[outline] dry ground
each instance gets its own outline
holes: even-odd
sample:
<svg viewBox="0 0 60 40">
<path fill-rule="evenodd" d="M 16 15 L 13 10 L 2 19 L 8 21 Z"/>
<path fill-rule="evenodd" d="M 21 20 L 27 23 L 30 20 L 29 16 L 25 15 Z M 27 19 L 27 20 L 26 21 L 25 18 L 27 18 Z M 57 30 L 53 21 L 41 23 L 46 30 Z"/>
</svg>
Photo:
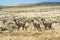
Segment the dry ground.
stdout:
<svg viewBox="0 0 60 40">
<path fill-rule="evenodd" d="M 60 40 L 60 25 L 57 23 L 55 23 L 52 25 L 53 29 L 52 30 L 48 30 L 34 31 L 32 27 L 33 26 L 29 26 L 32 28 L 30 28 L 26 31 L 21 31 L 23 30 L 18 31 L 17 29 L 13 30 L 1 31 L 0 32 L 0 40 Z M 0 11 L 0 15 L 1 17 L 0 18 L 4 18 L 7 17 L 9 21 L 10 20 L 12 19 L 12 16 L 16 16 L 18 18 L 23 16 L 24 17 L 30 17 L 37 16 L 38 17 L 39 16 L 41 17 L 52 18 L 50 19 L 55 20 L 57 16 L 60 16 L 60 6 L 46 6 L 48 7 L 42 6 L 43 7 L 37 6 L 39 7 L 26 8 L 6 8 L 8 9 L 5 8 Z M 16 11 L 20 11 L 18 10 L 22 11 L 20 10 L 26 10 L 31 12 L 19 12 L 21 13 L 17 12 L 13 12 Z M 39 12 L 33 12 L 30 10 L 41 11 Z M 10 11 L 11 11 L 11 12 L 10 13 Z M 57 18 L 57 20 L 58 20 L 58 19 Z"/>
<path fill-rule="evenodd" d="M 0 32 L 0 40 L 60 40 L 60 25 L 56 24 L 54 24 L 52 25 L 54 29 L 50 30 L 47 30 L 35 31 L 32 29 L 29 30 L 29 29 L 26 31 L 25 31 L 19 30 L 21 31 L 16 30 L 12 30 L 4 31 L 5 32 L 1 31 Z"/>
</svg>

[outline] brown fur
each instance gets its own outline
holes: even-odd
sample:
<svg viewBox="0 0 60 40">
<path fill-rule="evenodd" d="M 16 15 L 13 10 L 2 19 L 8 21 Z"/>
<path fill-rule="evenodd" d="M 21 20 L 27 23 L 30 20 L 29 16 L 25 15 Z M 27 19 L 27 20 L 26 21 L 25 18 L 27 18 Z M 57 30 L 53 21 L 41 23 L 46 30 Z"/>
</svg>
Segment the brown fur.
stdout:
<svg viewBox="0 0 60 40">
<path fill-rule="evenodd" d="M 18 21 L 15 19 L 14 21 L 17 26 L 18 26 L 18 31 L 21 26 L 23 31 L 24 30 L 25 24 L 27 22 L 22 21 Z"/>
<path fill-rule="evenodd" d="M 52 27 L 52 22 L 45 22 L 45 19 L 41 19 L 43 22 L 44 27 L 45 25 L 45 29 L 47 29 L 47 26 L 50 30 Z"/>
<path fill-rule="evenodd" d="M 32 20 L 34 28 L 38 29 L 37 30 L 41 29 L 40 24 L 41 23 L 35 22 L 33 21 L 35 20 Z"/>
</svg>

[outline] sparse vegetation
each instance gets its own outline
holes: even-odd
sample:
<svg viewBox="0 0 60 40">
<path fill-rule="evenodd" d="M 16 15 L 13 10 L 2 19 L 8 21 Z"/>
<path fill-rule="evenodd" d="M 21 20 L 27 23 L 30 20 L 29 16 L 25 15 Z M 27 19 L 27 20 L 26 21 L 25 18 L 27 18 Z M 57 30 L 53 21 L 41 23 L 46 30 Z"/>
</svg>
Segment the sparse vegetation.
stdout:
<svg viewBox="0 0 60 40">
<path fill-rule="evenodd" d="M 50 3 L 48 3 L 49 5 L 47 6 L 47 3 L 46 4 L 42 5 L 42 3 L 41 4 L 38 3 L 38 4 L 34 4 L 34 5 L 32 4 L 31 5 L 23 5 L 21 6 L 19 5 L 19 6 L 14 6 L 12 7 L 11 5 L 9 8 L 8 6 L 7 7 L 5 6 L 5 7 L 2 7 L 2 10 L 0 10 L 0 40 L 60 40 L 60 4 L 56 5 L 57 3 L 55 4 L 54 3 L 51 5 Z M 48 30 L 45 30 L 45 26 L 42 23 L 44 23 L 41 21 L 41 18 L 45 18 L 45 19 L 48 19 L 51 20 L 52 23 L 52 26 L 50 25 L 50 23 L 46 25 L 50 25 L 50 27 L 52 27 L 53 29 L 50 30 L 48 29 Z M 35 25 L 37 25 L 36 28 L 40 29 L 41 26 L 41 30 L 39 31 L 38 30 L 34 30 L 34 28 L 35 26 L 33 24 L 32 20 L 36 20 L 34 23 L 36 22 L 36 24 Z M 13 21 L 14 19 L 18 19 L 18 20 L 15 20 L 17 22 L 17 24 Z M 28 30 L 21 30 L 23 28 Z M 20 25 L 22 28 L 19 29 Z M 21 22 L 23 22 L 23 24 L 20 24 Z M 18 31 L 17 28 L 20 30 Z M 18 27 L 17 24 L 19 25 Z M 52 6 L 54 4 L 54 6 Z M 49 21 L 47 21 L 48 23 Z M 25 26 L 23 27 L 23 25 Z M 44 5 L 45 5 L 45 6 Z M 50 5 L 50 6 L 49 5 Z M 23 6 L 23 7 L 22 6 Z M 1 8 L 0 8 L 1 9 Z M 37 21 L 37 22 L 36 21 Z M 37 22 L 38 22 L 38 23 Z"/>
</svg>

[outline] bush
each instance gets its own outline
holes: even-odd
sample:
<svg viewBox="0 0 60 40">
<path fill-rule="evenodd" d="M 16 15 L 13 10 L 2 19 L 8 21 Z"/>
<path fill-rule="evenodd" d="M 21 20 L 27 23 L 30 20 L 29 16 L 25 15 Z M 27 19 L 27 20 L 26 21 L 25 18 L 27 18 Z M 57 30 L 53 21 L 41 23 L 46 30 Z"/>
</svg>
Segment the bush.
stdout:
<svg viewBox="0 0 60 40">
<path fill-rule="evenodd" d="M 1 31 L 6 31 L 8 29 L 5 27 L 0 27 Z"/>
</svg>

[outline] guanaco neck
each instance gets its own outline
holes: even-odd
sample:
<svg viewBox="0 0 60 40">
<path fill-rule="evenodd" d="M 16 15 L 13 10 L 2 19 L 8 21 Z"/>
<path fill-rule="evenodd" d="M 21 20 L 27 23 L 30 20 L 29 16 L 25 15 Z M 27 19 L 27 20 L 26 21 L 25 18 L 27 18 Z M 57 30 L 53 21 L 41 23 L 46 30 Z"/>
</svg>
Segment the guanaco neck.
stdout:
<svg viewBox="0 0 60 40">
<path fill-rule="evenodd" d="M 41 22 L 44 24 L 44 21 Z"/>
<path fill-rule="evenodd" d="M 16 20 L 15 19 L 15 24 L 17 24 Z"/>
</svg>

